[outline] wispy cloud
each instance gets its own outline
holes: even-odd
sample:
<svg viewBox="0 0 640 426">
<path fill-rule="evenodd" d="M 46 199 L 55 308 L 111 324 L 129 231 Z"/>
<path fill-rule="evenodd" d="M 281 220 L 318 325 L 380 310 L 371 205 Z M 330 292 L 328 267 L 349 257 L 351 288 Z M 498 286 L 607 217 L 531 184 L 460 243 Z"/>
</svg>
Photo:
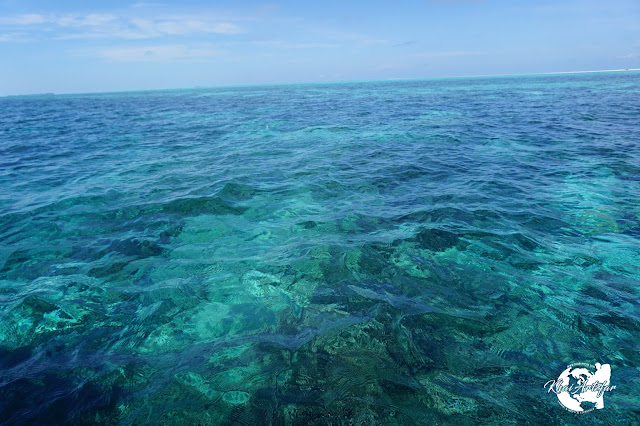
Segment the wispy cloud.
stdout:
<svg viewBox="0 0 640 426">
<path fill-rule="evenodd" d="M 468 56 L 481 55 L 487 52 L 475 51 L 444 51 L 442 52 L 428 52 L 418 53 L 410 55 L 411 57 L 426 58 L 451 57 L 464 56 Z"/>
<path fill-rule="evenodd" d="M 23 34 L 19 33 L 7 33 L 5 34 L 0 34 L 0 42 L 9 42 L 22 40 L 23 38 L 22 39 Z"/>
<path fill-rule="evenodd" d="M 130 22 L 130 26 L 139 31 L 141 35 L 145 35 L 151 38 L 166 35 L 186 35 L 200 33 L 235 34 L 242 32 L 239 27 L 231 23 L 222 23 L 186 17 L 180 19 L 157 20 L 141 19 L 135 19 Z"/>
<path fill-rule="evenodd" d="M 293 43 L 280 40 L 266 40 L 264 41 L 255 41 L 254 43 L 257 45 L 269 47 L 288 49 L 297 49 L 320 48 L 332 48 L 339 47 L 338 44 L 315 42 L 295 42 Z"/>
<path fill-rule="evenodd" d="M 320 38 L 333 41 L 344 42 L 350 42 L 362 45 L 385 45 L 390 44 L 388 40 L 367 36 L 369 35 L 338 29 L 321 27 L 309 28 L 311 33 Z"/>
<path fill-rule="evenodd" d="M 85 15 L 77 14 L 66 14 L 62 15 L 52 14 L 29 14 L 6 17 L 0 17 L 0 25 L 32 32 L 45 28 L 49 37 L 52 31 L 58 30 L 54 37 L 60 39 L 107 38 L 138 39 L 145 39 L 158 38 L 166 36 L 182 36 L 202 34 L 216 34 L 231 35 L 243 32 L 242 28 L 233 23 L 218 20 L 213 17 L 187 15 L 175 17 L 153 17 L 149 18 L 121 17 L 110 14 L 99 14 L 94 13 Z"/>
<path fill-rule="evenodd" d="M 24 14 L 8 17 L 0 17 L 0 24 L 15 26 L 20 26 L 38 24 L 42 24 L 47 22 L 46 16 L 39 14 Z"/>
<path fill-rule="evenodd" d="M 0 24 L 12 26 L 29 26 L 47 24 L 51 24 L 64 27 L 101 26 L 117 19 L 116 16 L 108 14 L 93 14 L 79 15 L 67 14 L 63 15 L 49 14 L 26 14 L 7 17 L 0 17 Z"/>
<path fill-rule="evenodd" d="M 50 21 L 62 27 L 100 27 L 111 24 L 117 21 L 118 17 L 108 14 L 89 14 L 85 15 L 66 15 L 55 17 Z"/>
<path fill-rule="evenodd" d="M 406 47 L 411 46 L 417 44 L 417 41 L 415 40 L 409 40 L 407 41 L 395 44 L 391 47 Z"/>
<path fill-rule="evenodd" d="M 266 4 L 259 6 L 258 9 L 265 12 L 272 11 L 280 9 L 280 6 L 276 4 Z"/>
<path fill-rule="evenodd" d="M 475 3 L 482 3 L 486 0 L 430 0 L 428 4 L 433 5 L 454 4 Z"/>
<path fill-rule="evenodd" d="M 141 2 L 137 2 L 132 5 L 133 8 L 142 8 L 155 7 L 162 6 L 162 3 L 154 2 L 149 2 L 139 1 Z"/>
<path fill-rule="evenodd" d="M 98 52 L 104 58 L 115 61 L 136 62 L 157 62 L 179 60 L 197 60 L 208 59 L 219 55 L 224 52 L 206 46 L 200 47 L 192 47 L 184 45 L 159 45 L 158 46 L 115 48 L 104 49 Z"/>
<path fill-rule="evenodd" d="M 631 60 L 632 59 L 640 58 L 640 53 L 628 53 L 628 54 L 621 56 L 619 59 Z"/>
</svg>

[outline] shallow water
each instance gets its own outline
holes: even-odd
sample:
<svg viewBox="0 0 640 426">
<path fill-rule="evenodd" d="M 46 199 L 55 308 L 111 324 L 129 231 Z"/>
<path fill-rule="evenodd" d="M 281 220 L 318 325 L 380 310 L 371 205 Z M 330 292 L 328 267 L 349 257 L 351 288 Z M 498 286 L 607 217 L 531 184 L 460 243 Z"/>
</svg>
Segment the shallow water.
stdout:
<svg viewBox="0 0 640 426">
<path fill-rule="evenodd" d="M 630 73 L 274 86 L 81 95 L 2 98 L 0 121 L 0 417 L 5 422 L 143 424 L 452 424 L 567 423 L 640 423 L 640 125 L 640 73 Z M 563 409 L 544 386 L 572 362 L 611 363 L 613 391 L 605 395 L 605 408 L 579 417 Z"/>
</svg>

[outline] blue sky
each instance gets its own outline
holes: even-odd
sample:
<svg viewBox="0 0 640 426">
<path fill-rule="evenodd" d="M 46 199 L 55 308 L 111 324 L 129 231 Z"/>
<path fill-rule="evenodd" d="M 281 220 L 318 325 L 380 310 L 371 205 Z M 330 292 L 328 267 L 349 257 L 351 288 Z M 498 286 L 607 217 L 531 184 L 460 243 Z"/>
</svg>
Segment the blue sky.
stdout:
<svg viewBox="0 0 640 426">
<path fill-rule="evenodd" d="M 275 83 L 412 78 L 630 68 L 640 68 L 640 0 L 542 0 L 530 1 L 508 0 L 336 1 L 176 1 L 58 1 L 0 0 L 0 95 L 52 92 L 65 93 Z"/>
</svg>

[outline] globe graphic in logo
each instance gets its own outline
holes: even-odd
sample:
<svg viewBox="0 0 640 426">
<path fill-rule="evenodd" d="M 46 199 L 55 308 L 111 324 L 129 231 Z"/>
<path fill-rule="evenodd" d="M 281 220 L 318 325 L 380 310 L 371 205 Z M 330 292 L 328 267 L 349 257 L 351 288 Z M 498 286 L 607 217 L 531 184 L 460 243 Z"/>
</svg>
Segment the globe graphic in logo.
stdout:
<svg viewBox="0 0 640 426">
<path fill-rule="evenodd" d="M 607 391 L 610 384 L 611 370 L 610 365 L 597 363 L 595 366 L 588 364 L 571 364 L 561 373 L 556 382 L 556 393 L 560 403 L 568 410 L 578 413 L 585 413 L 596 409 L 600 409 L 604 408 L 604 392 Z"/>
</svg>

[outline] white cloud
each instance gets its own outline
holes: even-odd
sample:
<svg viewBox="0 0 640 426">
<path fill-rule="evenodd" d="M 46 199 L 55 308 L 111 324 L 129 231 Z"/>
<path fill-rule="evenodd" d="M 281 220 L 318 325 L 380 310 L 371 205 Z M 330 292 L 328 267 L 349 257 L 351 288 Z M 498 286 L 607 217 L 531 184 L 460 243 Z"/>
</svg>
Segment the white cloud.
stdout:
<svg viewBox="0 0 640 426">
<path fill-rule="evenodd" d="M 265 4 L 260 6 L 259 5 L 259 10 L 265 11 L 269 11 L 276 10 L 280 9 L 280 6 L 276 4 Z"/>
<path fill-rule="evenodd" d="M 364 34 L 363 34 L 331 28 L 311 28 L 310 31 L 320 38 L 338 42 L 350 42 L 362 45 L 385 45 L 389 44 L 389 40 L 374 38 Z"/>
<path fill-rule="evenodd" d="M 11 17 L 0 17 L 0 24 L 12 25 L 17 26 L 22 26 L 47 23 L 48 19 L 43 15 L 39 14 L 24 14 Z"/>
<path fill-rule="evenodd" d="M 52 23 L 65 27 L 101 27 L 116 21 L 118 17 L 108 14 L 89 14 L 87 15 L 66 15 L 54 18 Z"/>
<path fill-rule="evenodd" d="M 172 35 L 181 35 L 197 33 L 237 34 L 241 32 L 241 29 L 235 25 L 230 23 L 218 23 L 192 19 L 186 19 L 182 20 L 164 20 L 155 22 L 151 21 L 138 21 L 141 30 L 147 31 L 151 34 Z"/>
<path fill-rule="evenodd" d="M 0 42 L 6 42 L 17 41 L 22 39 L 22 34 L 20 33 L 7 33 L 3 34 L 0 34 Z"/>
<path fill-rule="evenodd" d="M 49 14 L 45 15 L 41 14 L 26 14 L 9 17 L 0 17 L 0 24 L 15 26 L 30 26 L 47 24 L 51 24 L 63 27 L 101 26 L 116 20 L 117 16 L 106 14 L 100 14 L 90 13 L 92 14 L 80 15 L 67 14 L 63 15 Z"/>
<path fill-rule="evenodd" d="M 295 49 L 316 48 L 334 48 L 339 46 L 337 44 L 323 43 L 294 43 L 292 44 L 288 44 L 287 47 Z"/>
<path fill-rule="evenodd" d="M 427 4 L 432 5 L 440 5 L 445 4 L 451 5 L 469 3 L 482 3 L 485 1 L 483 0 L 432 0 Z"/>
<path fill-rule="evenodd" d="M 218 34 L 229 35 L 238 34 L 243 31 L 240 27 L 230 22 L 222 22 L 211 17 L 192 16 L 188 15 L 168 18 L 158 16 L 144 19 L 121 17 L 109 14 L 100 14 L 92 13 L 83 15 L 79 14 L 50 15 L 34 14 L 21 15 L 10 17 L 0 17 L 0 25 L 7 25 L 13 27 L 21 27 L 34 31 L 38 27 L 45 27 L 47 31 L 58 28 L 58 32 L 54 37 L 58 39 L 122 38 L 127 39 L 146 39 L 168 36 L 182 36 L 200 34 Z"/>
<path fill-rule="evenodd" d="M 280 40 L 267 40 L 265 41 L 255 41 L 254 43 L 258 45 L 277 48 L 292 49 L 322 48 L 333 48 L 338 47 L 338 45 L 329 43 L 309 42 L 293 43 L 287 42 Z"/>
<path fill-rule="evenodd" d="M 426 58 L 447 57 L 466 56 L 481 55 L 486 52 L 474 51 L 445 51 L 443 52 L 429 52 L 412 54 L 413 57 Z"/>
<path fill-rule="evenodd" d="M 140 8 L 155 7 L 162 6 L 162 3 L 150 2 L 137 2 L 132 5 L 133 8 Z"/>
<path fill-rule="evenodd" d="M 207 59 L 221 54 L 221 51 L 208 47 L 193 47 L 182 45 L 160 45 L 156 46 L 125 48 L 114 48 L 104 49 L 99 52 L 102 57 L 116 61 L 139 62 L 181 60 L 190 59 Z"/>
</svg>

